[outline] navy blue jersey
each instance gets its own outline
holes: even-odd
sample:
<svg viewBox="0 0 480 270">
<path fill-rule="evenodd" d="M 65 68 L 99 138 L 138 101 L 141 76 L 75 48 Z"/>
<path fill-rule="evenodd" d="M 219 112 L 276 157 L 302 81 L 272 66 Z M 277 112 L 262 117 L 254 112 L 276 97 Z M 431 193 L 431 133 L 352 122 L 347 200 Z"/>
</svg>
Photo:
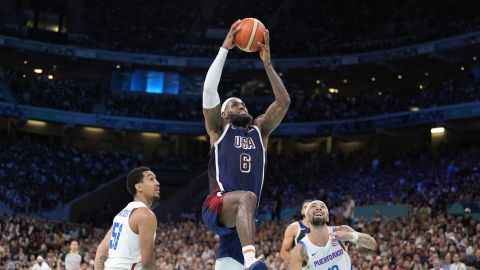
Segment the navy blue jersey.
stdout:
<svg viewBox="0 0 480 270">
<path fill-rule="evenodd" d="M 222 134 L 210 151 L 209 172 L 209 184 L 211 192 L 219 192 L 217 191 L 229 192 L 238 190 L 251 191 L 256 194 L 259 202 L 263 184 L 265 164 L 265 151 L 260 130 L 255 126 L 248 126 L 248 128 L 237 128 L 229 124 L 227 124 Z"/>
<path fill-rule="evenodd" d="M 298 230 L 296 236 L 294 240 L 294 243 L 292 243 L 292 247 L 294 247 L 300 240 L 306 236 L 306 234 L 310 233 L 310 231 L 309 227 L 305 226 L 301 219 L 300 220 L 296 222 L 298 227 Z"/>
</svg>

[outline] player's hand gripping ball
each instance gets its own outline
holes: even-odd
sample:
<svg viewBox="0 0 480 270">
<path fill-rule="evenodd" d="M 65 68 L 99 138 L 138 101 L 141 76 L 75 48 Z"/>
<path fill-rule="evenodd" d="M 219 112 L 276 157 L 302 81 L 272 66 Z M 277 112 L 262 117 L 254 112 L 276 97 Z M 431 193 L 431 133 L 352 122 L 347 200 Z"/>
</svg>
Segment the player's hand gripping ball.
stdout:
<svg viewBox="0 0 480 270">
<path fill-rule="evenodd" d="M 258 42 L 264 44 L 264 33 L 266 29 L 262 22 L 257 19 L 253 18 L 245 18 L 244 20 L 243 18 L 237 27 L 241 29 L 236 33 L 234 38 L 236 46 L 242 50 L 246 52 L 254 52 L 259 50 Z"/>
</svg>

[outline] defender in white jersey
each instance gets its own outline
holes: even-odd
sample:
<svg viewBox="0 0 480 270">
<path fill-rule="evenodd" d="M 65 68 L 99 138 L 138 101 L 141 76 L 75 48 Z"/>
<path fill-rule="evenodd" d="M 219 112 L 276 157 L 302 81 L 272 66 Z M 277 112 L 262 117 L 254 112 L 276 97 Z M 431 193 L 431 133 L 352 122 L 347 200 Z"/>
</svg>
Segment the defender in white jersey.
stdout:
<svg viewBox="0 0 480 270">
<path fill-rule="evenodd" d="M 352 264 L 346 248 L 345 243 L 347 241 L 369 249 L 376 249 L 377 245 L 375 239 L 368 235 L 357 232 L 348 226 L 327 226 L 329 219 L 329 214 L 327 206 L 321 201 L 315 200 L 308 205 L 306 211 L 310 226 L 310 233 L 306 235 L 292 251 L 290 259 L 290 269 L 295 270 L 348 270 L 352 269 Z"/>
<path fill-rule="evenodd" d="M 156 216 L 150 209 L 154 200 L 158 199 L 160 194 L 160 185 L 156 178 L 155 174 L 147 167 L 140 167 L 132 170 L 128 175 L 126 183 L 127 189 L 134 197 L 134 201 L 130 202 L 127 206 L 116 215 L 113 221 L 113 225 L 97 248 L 95 260 L 95 270 L 111 269 L 144 270 L 155 269 L 155 254 L 154 245 L 157 222 Z"/>
</svg>

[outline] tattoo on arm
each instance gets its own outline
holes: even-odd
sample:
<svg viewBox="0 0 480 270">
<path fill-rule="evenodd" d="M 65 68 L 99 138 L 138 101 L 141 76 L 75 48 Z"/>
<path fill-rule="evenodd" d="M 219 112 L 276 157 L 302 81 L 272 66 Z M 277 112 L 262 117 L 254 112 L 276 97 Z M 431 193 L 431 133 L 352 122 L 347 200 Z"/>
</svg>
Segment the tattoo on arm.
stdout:
<svg viewBox="0 0 480 270">
<path fill-rule="evenodd" d="M 303 246 L 300 248 L 300 252 L 302 259 L 302 265 L 303 267 L 307 265 L 309 258 L 308 254 L 304 247 Z"/>
<path fill-rule="evenodd" d="M 107 261 L 107 255 L 101 255 L 96 261 L 96 270 L 104 270 L 105 266 L 105 264 L 104 266 L 106 259 Z"/>
</svg>

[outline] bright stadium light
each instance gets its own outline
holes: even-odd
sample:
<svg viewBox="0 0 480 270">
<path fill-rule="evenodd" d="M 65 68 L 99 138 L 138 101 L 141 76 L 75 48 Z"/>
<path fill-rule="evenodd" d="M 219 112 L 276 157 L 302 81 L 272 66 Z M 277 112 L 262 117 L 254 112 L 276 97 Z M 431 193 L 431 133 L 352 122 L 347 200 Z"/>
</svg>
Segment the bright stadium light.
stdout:
<svg viewBox="0 0 480 270">
<path fill-rule="evenodd" d="M 48 77 L 49 80 L 53 80 L 54 79 L 53 75 L 49 74 Z"/>
<path fill-rule="evenodd" d="M 419 108 L 417 107 L 410 107 L 409 110 L 414 112 L 419 111 Z"/>
<path fill-rule="evenodd" d="M 376 81 L 376 78 L 375 77 L 371 77 L 371 81 L 374 82 Z"/>
<path fill-rule="evenodd" d="M 43 72 L 44 71 L 40 68 L 35 68 L 34 71 L 34 73 L 38 74 L 42 74 Z"/>
<path fill-rule="evenodd" d="M 95 127 L 85 127 L 85 129 L 84 127 L 85 131 L 93 133 L 100 133 L 104 131 L 104 129 Z"/>
<path fill-rule="evenodd" d="M 460 69 L 461 71 L 465 71 L 465 67 L 463 66 L 461 66 Z"/>
<path fill-rule="evenodd" d="M 424 87 L 421 83 L 419 86 L 420 91 L 421 90 L 425 89 L 424 88 Z"/>
<path fill-rule="evenodd" d="M 33 120 L 29 120 L 25 123 L 28 125 L 40 127 L 46 126 L 47 124 L 47 123 L 43 121 Z"/>
<path fill-rule="evenodd" d="M 443 133 L 445 132 L 445 128 L 443 127 L 435 127 L 430 129 L 432 135 L 433 134 L 438 134 Z"/>
<path fill-rule="evenodd" d="M 141 135 L 146 138 L 160 138 L 161 135 L 159 133 L 147 132 L 142 132 Z"/>
<path fill-rule="evenodd" d="M 321 83 L 321 81 L 320 80 L 316 80 L 316 83 L 317 85 Z"/>
<path fill-rule="evenodd" d="M 403 78 L 401 74 L 397 75 L 397 78 L 400 80 Z"/>
<path fill-rule="evenodd" d="M 343 83 L 346 84 L 348 83 L 348 80 L 347 79 L 343 79 Z"/>
<path fill-rule="evenodd" d="M 337 93 L 340 91 L 338 89 L 334 88 L 329 88 L 328 91 L 333 94 L 333 93 Z"/>
</svg>

